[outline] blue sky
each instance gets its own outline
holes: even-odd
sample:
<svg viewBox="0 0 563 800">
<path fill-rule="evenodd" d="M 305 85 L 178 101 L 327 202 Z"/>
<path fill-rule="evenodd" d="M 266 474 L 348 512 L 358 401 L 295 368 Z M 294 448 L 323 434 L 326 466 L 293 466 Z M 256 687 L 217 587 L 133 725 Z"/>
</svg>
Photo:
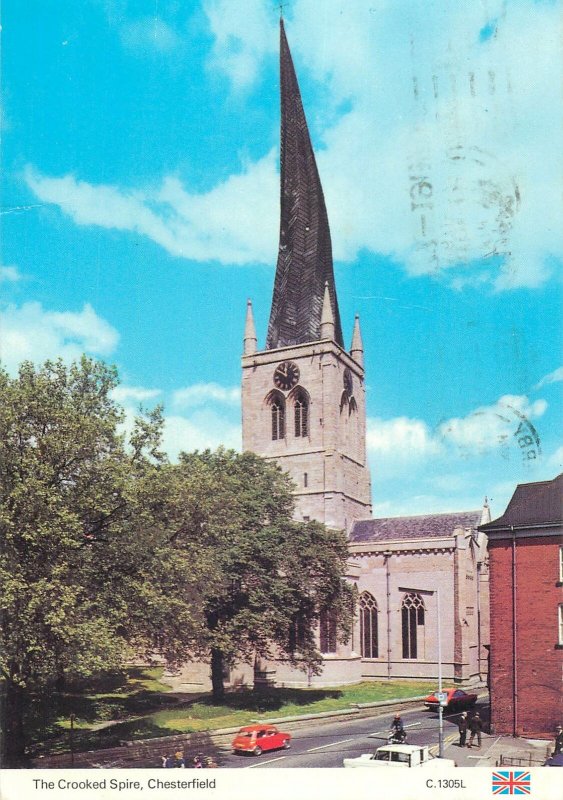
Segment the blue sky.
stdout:
<svg viewBox="0 0 563 800">
<path fill-rule="evenodd" d="M 553 478 L 561 469 L 561 262 L 563 253 L 560 63 L 557 33 L 562 4 L 545 0 L 488 0 L 482 2 L 402 0 L 295 0 L 286 7 L 286 24 L 327 201 L 345 339 L 351 338 L 354 313 L 360 314 L 366 354 L 368 437 L 375 514 L 391 515 L 476 508 L 488 494 L 494 515 L 500 515 L 517 482 Z M 139 403 L 164 402 L 168 453 L 223 444 L 240 448 L 240 362 L 246 298 L 253 300 L 261 346 L 264 342 L 276 261 L 279 206 L 278 163 L 278 38 L 276 9 L 269 0 L 187 2 L 130 0 L 6 0 L 3 9 L 3 248 L 0 272 L 0 355 L 12 374 L 22 359 L 73 358 L 84 352 L 117 364 L 123 381 L 117 396 L 131 415 Z M 527 441 L 532 425 L 542 451 Z"/>
</svg>

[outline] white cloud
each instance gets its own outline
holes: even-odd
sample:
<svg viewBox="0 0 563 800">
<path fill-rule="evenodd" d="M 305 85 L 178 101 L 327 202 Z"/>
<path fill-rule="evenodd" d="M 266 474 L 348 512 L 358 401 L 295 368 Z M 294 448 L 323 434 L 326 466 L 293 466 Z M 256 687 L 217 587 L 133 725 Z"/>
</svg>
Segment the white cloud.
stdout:
<svg viewBox="0 0 563 800">
<path fill-rule="evenodd" d="M 85 304 L 80 312 L 65 312 L 47 311 L 38 302 L 30 302 L 21 306 L 11 305 L 3 307 L 2 311 L 0 333 L 0 357 L 5 368 L 14 373 L 22 360 L 30 360 L 37 363 L 49 359 L 60 357 L 66 360 L 78 359 L 84 352 L 96 356 L 107 356 L 113 354 L 119 339 L 119 334 L 108 322 L 98 315 L 89 304 Z"/>
<path fill-rule="evenodd" d="M 112 391 L 112 395 L 115 401 L 122 404 L 132 402 L 141 403 L 146 400 L 150 400 L 156 398 L 161 394 L 161 390 L 157 389 L 149 389 L 141 387 L 136 387 L 124 385 L 119 385 Z"/>
<path fill-rule="evenodd" d="M 379 418 L 368 418 L 367 423 L 366 443 L 369 452 L 376 456 L 397 459 L 408 459 L 425 457 L 438 451 L 439 445 L 432 435 L 425 422 L 404 417 L 400 417 L 389 420 L 383 420 Z"/>
<path fill-rule="evenodd" d="M 204 6 L 211 30 L 215 39 L 209 65 L 227 75 L 235 90 L 248 88 L 256 80 L 263 57 L 277 52 L 277 33 L 273 15 L 268 12 L 268 5 L 261 0 L 244 0 L 244 21 L 241 17 L 241 7 L 231 0 L 208 0 Z"/>
<path fill-rule="evenodd" d="M 494 451 L 502 452 L 507 458 L 511 447 L 515 442 L 515 437 L 520 431 L 522 435 L 529 435 L 531 420 L 541 417 L 547 408 L 547 402 L 542 399 L 532 402 L 525 396 L 504 395 L 493 405 L 479 407 L 464 418 L 453 418 L 441 424 L 438 428 L 437 434 L 443 442 L 456 447 L 468 458 Z"/>
<path fill-rule="evenodd" d="M 173 415 L 166 417 L 163 441 L 164 449 L 172 460 L 176 459 L 180 451 L 188 451 L 209 449 L 215 449 L 221 445 L 225 447 L 240 450 L 242 433 L 240 425 L 231 422 L 213 411 L 207 410 L 197 411 L 189 417 Z"/>
<path fill-rule="evenodd" d="M 563 446 L 561 446 L 549 457 L 548 462 L 548 466 L 559 472 L 563 469 Z"/>
<path fill-rule="evenodd" d="M 559 5 L 525 0 L 440 4 L 414 0 L 358 0 L 345 6 L 338 0 L 324 0 L 320 14 L 318 0 L 295 0 L 286 28 L 303 83 L 306 69 L 318 81 L 317 102 L 306 109 L 314 137 L 330 217 L 335 257 L 353 261 L 361 249 L 386 254 L 402 264 L 410 275 L 440 274 L 457 289 L 481 283 L 499 290 L 543 285 L 563 254 L 563 226 L 560 186 L 563 169 L 561 97 L 554 73 L 559 62 Z M 199 261 L 214 260 L 230 264 L 271 263 L 276 251 L 278 191 L 275 154 L 269 153 L 204 194 L 191 194 L 176 177 L 164 176 L 161 185 L 136 191 L 115 186 L 93 186 L 70 176 L 50 178 L 28 170 L 26 181 L 40 199 L 57 204 L 78 223 L 135 231 L 154 240 L 172 254 Z M 246 2 L 243 20 L 239 6 L 229 0 L 211 0 L 204 6 L 214 38 L 212 65 L 229 76 L 235 90 L 254 83 L 264 62 L 277 48 L 274 11 L 258 0 Z M 480 34 L 494 21 L 495 33 L 489 37 Z M 261 209 L 260 224 L 256 224 L 256 208 Z"/>
<path fill-rule="evenodd" d="M 247 167 L 238 175 L 233 175 L 206 194 L 189 194 L 176 177 L 166 177 L 159 188 L 123 191 L 116 187 L 90 184 L 69 175 L 59 178 L 47 178 L 29 166 L 24 173 L 26 181 L 37 197 L 46 202 L 56 204 L 79 225 L 92 225 L 141 233 L 156 242 L 173 255 L 197 261 L 216 260 L 223 263 L 236 264 L 255 262 L 269 263 L 275 250 L 277 225 L 275 197 L 278 192 L 274 152 Z M 258 225 L 256 208 L 262 209 Z"/>
<path fill-rule="evenodd" d="M 546 400 L 540 399 L 532 402 L 525 396 L 504 395 L 493 404 L 479 407 L 464 417 L 450 419 L 441 423 L 433 432 L 424 420 L 401 417 L 384 420 L 377 418 L 368 418 L 366 439 L 368 452 L 374 459 L 385 458 L 386 469 L 406 463 L 439 458 L 445 461 L 453 456 L 457 459 L 461 450 L 465 458 L 475 458 L 492 451 L 503 452 L 516 445 L 515 437 L 522 423 L 526 429 L 524 433 L 529 433 L 527 425 L 544 414 L 547 408 Z M 451 489 L 452 476 L 446 474 L 441 480 L 447 482 Z M 440 488 L 446 488 L 444 483 Z"/>
<path fill-rule="evenodd" d="M 201 383 L 180 389 L 175 391 L 173 395 L 173 405 L 178 408 L 183 407 L 189 407 L 205 405 L 210 402 L 214 402 L 229 405 L 239 405 L 241 394 L 239 387 L 224 387 L 218 384 L 212 382 L 210 383 Z"/>
<path fill-rule="evenodd" d="M 5 282 L 19 282 L 23 277 L 16 266 L 4 266 L 0 265 L 0 283 Z"/>
<path fill-rule="evenodd" d="M 542 378 L 535 387 L 535 389 L 539 389 L 546 385 L 558 382 L 563 381 L 563 367 L 560 367 L 555 370 Z"/>
</svg>

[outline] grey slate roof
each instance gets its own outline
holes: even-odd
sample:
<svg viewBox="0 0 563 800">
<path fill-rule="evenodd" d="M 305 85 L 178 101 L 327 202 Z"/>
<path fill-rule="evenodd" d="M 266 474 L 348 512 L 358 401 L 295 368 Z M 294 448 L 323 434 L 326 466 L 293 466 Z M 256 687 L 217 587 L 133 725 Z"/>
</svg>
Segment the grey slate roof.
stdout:
<svg viewBox="0 0 563 800">
<path fill-rule="evenodd" d="M 552 480 L 522 484 L 518 484 L 512 497 L 503 515 L 480 528 L 484 532 L 516 527 L 563 524 L 563 473 Z"/>
<path fill-rule="evenodd" d="M 473 511 L 416 516 L 396 517 L 363 520 L 355 522 L 349 539 L 350 543 L 375 542 L 439 538 L 452 536 L 456 528 L 469 529 L 476 529 L 480 522 L 482 513 L 482 509 Z"/>
<path fill-rule="evenodd" d="M 335 325 L 335 339 L 340 346 L 344 347 L 334 279 L 330 233 L 324 197 L 305 117 L 299 88 L 282 20 L 280 28 L 281 126 L 280 166 L 281 178 L 281 209 L 279 251 L 266 344 L 266 350 L 315 341 L 320 338 L 320 327 L 325 281 L 328 285 Z"/>
</svg>

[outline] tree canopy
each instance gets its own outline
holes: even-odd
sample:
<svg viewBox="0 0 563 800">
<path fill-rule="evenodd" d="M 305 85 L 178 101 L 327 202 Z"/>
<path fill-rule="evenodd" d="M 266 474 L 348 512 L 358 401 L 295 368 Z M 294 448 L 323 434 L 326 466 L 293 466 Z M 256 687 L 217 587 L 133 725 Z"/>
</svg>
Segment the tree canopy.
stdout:
<svg viewBox="0 0 563 800">
<path fill-rule="evenodd" d="M 274 656 L 314 672 L 319 670 L 320 660 L 315 633 L 320 611 L 329 607 L 338 620 L 341 638 L 348 635 L 351 618 L 351 590 L 344 580 L 347 544 L 343 535 L 314 522 L 293 522 L 292 482 L 276 465 L 253 454 L 224 451 L 182 454 L 178 464 L 170 464 L 160 449 L 163 420 L 160 407 L 139 416 L 126 436 L 123 413 L 111 394 L 119 382 L 115 368 L 84 358 L 79 363 L 47 362 L 39 368 L 25 362 L 14 379 L 0 369 L 0 536 L 0 576 L 3 586 L 0 666 L 5 689 L 6 743 L 16 755 L 24 748 L 23 705 L 30 691 L 75 677 L 88 677 L 118 668 L 132 658 L 161 656 L 174 666 L 194 658 L 209 660 L 215 697 L 223 694 L 223 669 L 237 661 Z"/>
</svg>

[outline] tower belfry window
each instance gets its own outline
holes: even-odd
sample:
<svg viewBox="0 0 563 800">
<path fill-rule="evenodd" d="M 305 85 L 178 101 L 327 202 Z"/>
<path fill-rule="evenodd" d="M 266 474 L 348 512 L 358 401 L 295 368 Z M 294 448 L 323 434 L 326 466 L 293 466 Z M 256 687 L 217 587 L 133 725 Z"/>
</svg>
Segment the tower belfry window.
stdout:
<svg viewBox="0 0 563 800">
<path fill-rule="evenodd" d="M 309 432 L 308 426 L 309 418 L 308 400 L 304 393 L 301 392 L 296 395 L 294 403 L 295 427 L 295 437 L 307 437 Z"/>
<path fill-rule="evenodd" d="M 281 398 L 275 397 L 271 404 L 272 440 L 277 440 L 285 438 L 285 409 L 283 400 Z"/>
</svg>

